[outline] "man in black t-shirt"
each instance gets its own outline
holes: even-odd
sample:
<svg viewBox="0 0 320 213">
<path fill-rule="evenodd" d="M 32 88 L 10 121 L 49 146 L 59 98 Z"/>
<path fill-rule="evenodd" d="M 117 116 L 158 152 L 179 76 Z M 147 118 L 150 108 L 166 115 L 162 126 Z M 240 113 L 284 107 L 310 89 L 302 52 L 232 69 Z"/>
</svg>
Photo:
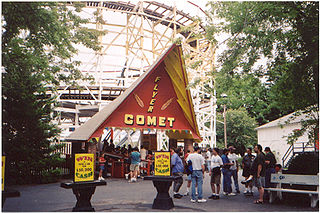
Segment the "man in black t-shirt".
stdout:
<svg viewBox="0 0 320 213">
<path fill-rule="evenodd" d="M 251 167 L 253 162 L 255 158 L 255 157 L 252 153 L 252 149 L 253 148 L 249 147 L 247 149 L 247 153 L 243 158 L 242 163 L 243 173 L 242 171 L 242 176 L 245 177 L 245 181 L 246 180 L 250 177 L 251 173 Z M 252 188 L 252 181 L 245 183 L 246 190 L 244 192 L 245 195 L 249 195 L 251 196 L 253 195 Z"/>
<path fill-rule="evenodd" d="M 265 158 L 266 170 L 265 183 L 265 187 L 268 188 L 272 186 L 270 182 L 271 180 L 271 174 L 275 173 L 275 169 L 276 161 L 274 154 L 271 151 L 269 147 L 266 147 L 264 151 L 265 151 L 266 155 Z"/>
<path fill-rule="evenodd" d="M 252 167 L 252 171 L 254 183 L 257 188 L 258 188 L 259 194 L 259 200 L 257 200 L 253 203 L 257 204 L 261 204 L 263 203 L 263 199 L 264 191 L 266 169 L 265 164 L 265 156 L 263 152 L 262 151 L 262 146 L 258 144 L 257 144 L 254 149 L 254 150 L 257 154 L 257 155 L 253 162 Z"/>
</svg>

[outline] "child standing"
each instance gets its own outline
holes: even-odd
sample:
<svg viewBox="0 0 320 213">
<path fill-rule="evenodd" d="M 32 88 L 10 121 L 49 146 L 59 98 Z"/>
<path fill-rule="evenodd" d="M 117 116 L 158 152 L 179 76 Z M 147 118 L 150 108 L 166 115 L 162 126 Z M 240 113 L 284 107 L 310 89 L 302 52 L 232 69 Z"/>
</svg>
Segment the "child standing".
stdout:
<svg viewBox="0 0 320 213">
<path fill-rule="evenodd" d="M 102 176 L 102 174 L 105 169 L 105 163 L 106 161 L 104 157 L 104 153 L 101 153 L 99 159 L 99 168 L 100 166 L 99 176 L 98 180 L 105 180 Z"/>
</svg>

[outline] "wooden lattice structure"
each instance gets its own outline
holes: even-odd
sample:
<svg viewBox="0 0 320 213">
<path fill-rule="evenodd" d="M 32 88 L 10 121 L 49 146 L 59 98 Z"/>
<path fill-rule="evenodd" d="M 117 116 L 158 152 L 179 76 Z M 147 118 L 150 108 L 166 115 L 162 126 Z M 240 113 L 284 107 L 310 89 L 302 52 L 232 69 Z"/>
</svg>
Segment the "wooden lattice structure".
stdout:
<svg viewBox="0 0 320 213">
<path fill-rule="evenodd" d="M 209 74 L 213 70 L 214 60 L 214 46 L 205 37 L 205 29 L 202 25 L 200 20 L 189 15 L 179 10 L 174 6 L 170 6 L 154 1 L 141 1 L 136 4 L 118 1 L 85 2 L 84 14 L 92 20 L 88 27 L 107 31 L 106 35 L 98 39 L 103 48 L 98 52 L 86 50 L 81 51 L 84 56 L 78 58 L 84 63 L 80 69 L 85 73 L 91 74 L 95 78 L 94 85 L 82 81 L 80 89 L 67 85 L 62 85 L 59 89 L 57 94 L 61 107 L 56 110 L 61 114 L 59 122 L 66 127 L 81 125 L 81 117 L 90 117 L 95 112 L 115 99 L 139 77 L 174 42 L 181 42 L 184 53 L 189 82 L 201 81 L 191 91 L 200 133 L 206 143 L 215 146 L 215 123 L 216 99 L 204 89 L 204 84 L 213 89 L 214 82 L 208 78 Z M 101 17 L 102 21 L 96 22 L 96 17 Z M 205 126 L 205 122 L 210 124 Z"/>
</svg>

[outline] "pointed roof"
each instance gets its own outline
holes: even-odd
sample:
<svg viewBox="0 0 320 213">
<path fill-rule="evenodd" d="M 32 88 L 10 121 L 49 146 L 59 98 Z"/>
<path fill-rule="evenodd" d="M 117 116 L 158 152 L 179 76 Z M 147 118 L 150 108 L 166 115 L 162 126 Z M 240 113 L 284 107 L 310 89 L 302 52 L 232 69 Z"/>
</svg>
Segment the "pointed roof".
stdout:
<svg viewBox="0 0 320 213">
<path fill-rule="evenodd" d="M 291 124 L 299 123 L 302 121 L 311 120 L 317 117 L 317 116 L 316 112 L 303 113 L 302 111 L 297 111 L 284 116 L 270 122 L 255 128 L 255 130 L 258 130 L 267 128 L 274 127 Z"/>
<path fill-rule="evenodd" d="M 188 82 L 184 61 L 182 57 L 182 50 L 180 46 L 173 44 L 153 65 L 122 94 L 72 133 L 67 139 L 69 141 L 87 141 L 94 137 L 100 136 L 106 127 L 132 128 L 147 129 L 155 129 L 170 130 L 168 136 L 176 138 L 201 139 L 196 121 L 193 105 L 190 92 L 187 88 Z"/>
</svg>

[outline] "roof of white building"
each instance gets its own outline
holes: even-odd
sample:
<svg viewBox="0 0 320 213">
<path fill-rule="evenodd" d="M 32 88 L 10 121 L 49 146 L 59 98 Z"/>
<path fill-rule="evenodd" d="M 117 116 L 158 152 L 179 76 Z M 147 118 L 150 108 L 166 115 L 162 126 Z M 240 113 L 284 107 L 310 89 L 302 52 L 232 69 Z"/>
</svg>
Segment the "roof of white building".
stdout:
<svg viewBox="0 0 320 213">
<path fill-rule="evenodd" d="M 267 128 L 284 125 L 288 124 L 292 124 L 301 122 L 303 120 L 308 120 L 312 118 L 313 117 L 317 116 L 316 113 L 312 113 L 308 114 L 304 113 L 294 112 L 292 113 L 275 120 L 263 125 L 256 128 L 255 130 L 257 130 Z"/>
</svg>

